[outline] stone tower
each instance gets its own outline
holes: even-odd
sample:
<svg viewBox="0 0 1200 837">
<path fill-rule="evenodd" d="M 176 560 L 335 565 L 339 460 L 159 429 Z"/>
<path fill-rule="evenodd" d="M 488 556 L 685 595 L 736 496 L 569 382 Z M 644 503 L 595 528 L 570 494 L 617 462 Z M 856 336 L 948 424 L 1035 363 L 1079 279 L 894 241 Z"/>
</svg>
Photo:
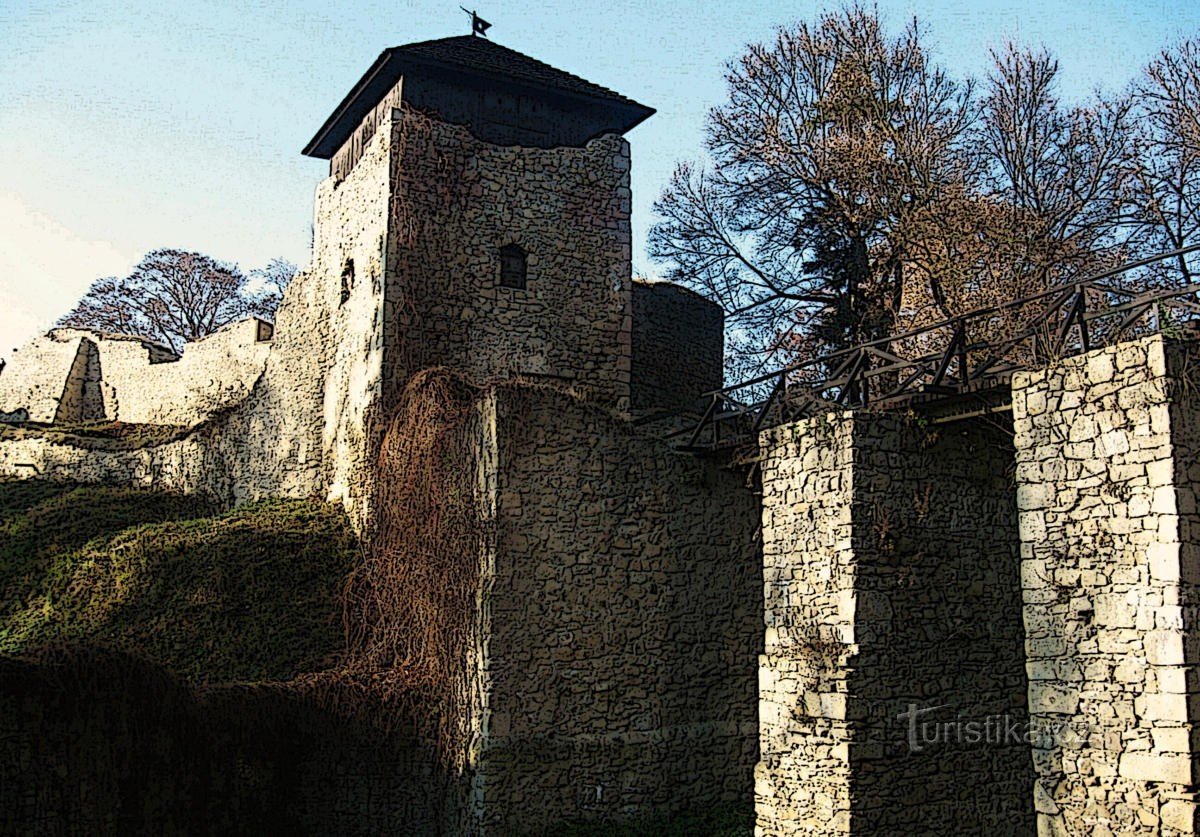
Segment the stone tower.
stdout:
<svg viewBox="0 0 1200 837">
<path fill-rule="evenodd" d="M 762 596 L 754 498 L 742 475 L 711 461 L 678 456 L 666 442 L 625 420 L 686 408 L 703 392 L 720 387 L 721 314 L 711 302 L 670 287 L 631 282 L 630 151 L 622 135 L 653 112 L 647 107 L 483 39 L 465 36 L 385 50 L 309 144 L 305 153 L 330 160 L 330 177 L 317 189 L 313 265 L 289 290 L 288 311 L 317 312 L 308 324 L 289 314 L 290 331 L 325 332 L 308 338 L 319 387 L 321 484 L 362 523 L 377 519 L 372 487 L 376 435 L 416 373 L 444 366 L 480 384 L 516 379 L 541 385 L 486 387 L 463 444 L 471 450 L 482 545 L 467 657 L 463 791 L 446 834 L 499 834 L 543 830 L 563 821 L 658 816 L 749 799 L 756 756 L 754 688 Z"/>
<path fill-rule="evenodd" d="M 621 135 L 653 113 L 650 108 L 482 38 L 465 35 L 384 50 L 309 143 L 304 153 L 330 160 L 330 178 L 318 189 L 314 269 L 327 277 L 326 290 L 348 321 L 377 324 L 368 346 L 355 339 L 333 349 L 346 355 L 332 389 L 349 393 L 378 381 L 384 411 L 413 371 L 440 365 L 462 371 L 478 382 L 519 377 L 552 382 L 591 402 L 625 413 L 629 411 L 631 322 L 629 150 Z"/>
</svg>

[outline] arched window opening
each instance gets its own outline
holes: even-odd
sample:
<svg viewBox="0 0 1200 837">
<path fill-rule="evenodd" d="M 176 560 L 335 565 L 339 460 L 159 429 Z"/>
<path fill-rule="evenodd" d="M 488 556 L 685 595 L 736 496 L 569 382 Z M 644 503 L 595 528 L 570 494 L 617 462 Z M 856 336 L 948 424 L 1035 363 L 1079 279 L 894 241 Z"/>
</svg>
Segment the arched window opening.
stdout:
<svg viewBox="0 0 1200 837">
<path fill-rule="evenodd" d="M 523 290 L 527 288 L 527 255 L 524 249 L 515 244 L 509 244 L 500 248 L 500 287 Z"/>
</svg>

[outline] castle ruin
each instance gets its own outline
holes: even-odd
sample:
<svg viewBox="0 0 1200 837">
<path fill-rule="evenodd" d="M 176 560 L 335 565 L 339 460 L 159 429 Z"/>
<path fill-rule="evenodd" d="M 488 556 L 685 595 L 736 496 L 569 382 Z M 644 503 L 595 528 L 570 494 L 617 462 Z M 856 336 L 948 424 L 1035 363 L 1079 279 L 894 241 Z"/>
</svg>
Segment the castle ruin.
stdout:
<svg viewBox="0 0 1200 837">
<path fill-rule="evenodd" d="M 419 373 L 446 368 L 481 389 L 470 432 L 478 513 L 485 524 L 469 650 L 465 789 L 450 831 L 483 835 L 538 830 L 566 820 L 622 820 L 754 799 L 759 834 L 1196 834 L 1198 678 L 1196 436 L 1200 423 L 1193 344 L 1154 334 L 1015 375 L 999 413 L 936 422 L 890 413 L 835 411 L 761 431 L 755 472 L 726 455 L 682 452 L 662 437 L 721 382 L 722 318 L 717 306 L 673 284 L 631 282 L 629 146 L 621 136 L 653 112 L 624 97 L 478 37 L 417 43 L 384 51 L 304 150 L 330 162 L 329 177 L 317 188 L 312 264 L 289 285 L 274 325 L 246 320 L 174 353 L 145 340 L 60 328 L 24 347 L 0 373 L 0 412 L 25 426 L 117 421 L 178 428 L 155 445 L 113 450 L 32 433 L 0 440 L 0 475 L 144 486 L 211 495 L 231 505 L 262 497 L 321 496 L 343 505 L 362 532 L 379 516 L 377 457 L 387 421 Z"/>
</svg>

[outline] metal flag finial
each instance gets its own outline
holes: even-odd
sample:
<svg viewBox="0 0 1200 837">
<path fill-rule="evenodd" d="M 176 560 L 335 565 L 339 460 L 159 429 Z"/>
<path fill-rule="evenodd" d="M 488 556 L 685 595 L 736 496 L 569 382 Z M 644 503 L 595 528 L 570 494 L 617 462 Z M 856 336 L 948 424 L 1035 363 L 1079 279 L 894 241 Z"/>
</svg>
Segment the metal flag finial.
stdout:
<svg viewBox="0 0 1200 837">
<path fill-rule="evenodd" d="M 475 11 L 466 9 L 460 6 L 460 9 L 471 16 L 472 35 L 477 36 L 482 36 L 487 37 L 486 30 L 490 28 L 491 24 L 478 16 Z"/>
</svg>

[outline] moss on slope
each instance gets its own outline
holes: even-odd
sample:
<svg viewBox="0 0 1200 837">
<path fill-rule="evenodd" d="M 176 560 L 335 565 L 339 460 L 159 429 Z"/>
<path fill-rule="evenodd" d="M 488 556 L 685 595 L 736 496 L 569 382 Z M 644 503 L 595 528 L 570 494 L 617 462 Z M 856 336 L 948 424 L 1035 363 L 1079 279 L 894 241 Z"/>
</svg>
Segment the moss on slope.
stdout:
<svg viewBox="0 0 1200 837">
<path fill-rule="evenodd" d="M 356 544 L 341 510 L 311 500 L 262 502 L 217 515 L 203 500 L 148 491 L 0 481 L 0 653 L 31 653 L 60 642 L 117 647 L 145 657 L 194 683 L 288 679 L 299 673 L 324 668 L 342 646 L 339 592 L 355 558 Z"/>
</svg>

